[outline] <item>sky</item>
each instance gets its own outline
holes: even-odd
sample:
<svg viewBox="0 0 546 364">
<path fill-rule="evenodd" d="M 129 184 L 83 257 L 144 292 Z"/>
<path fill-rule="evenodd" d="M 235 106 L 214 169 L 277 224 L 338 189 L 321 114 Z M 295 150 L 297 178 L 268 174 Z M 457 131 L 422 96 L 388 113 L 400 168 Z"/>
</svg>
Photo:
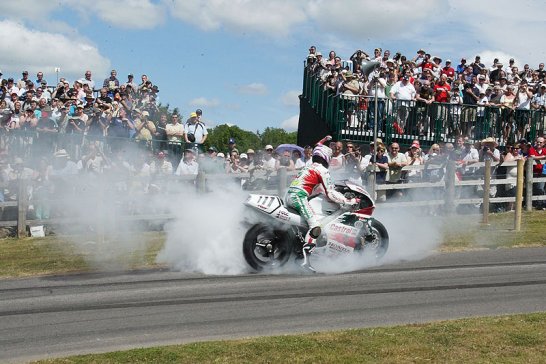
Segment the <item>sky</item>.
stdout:
<svg viewBox="0 0 546 364">
<path fill-rule="evenodd" d="M 91 70 L 96 83 L 102 83 L 112 69 L 116 69 L 121 82 L 126 82 L 128 73 L 133 73 L 137 82 L 144 73 L 159 87 L 159 102 L 178 108 L 185 118 L 197 108 L 203 109 L 203 118 L 207 126 L 233 124 L 250 131 L 262 130 L 267 127 L 281 127 L 289 131 L 296 131 L 303 77 L 303 62 L 312 44 L 325 55 L 332 49 L 345 60 L 358 48 L 370 54 L 378 47 L 413 57 L 419 48 L 457 64 L 462 56 L 473 60 L 476 55 L 481 55 L 482 62 L 489 67 L 496 56 L 505 63 L 512 57 L 520 68 L 527 62 L 533 69 L 546 59 L 543 37 L 546 30 L 546 1 L 471 0 L 343 0 L 92 0 L 14 0 L 0 3 L 0 69 L 5 77 L 20 78 L 22 70 L 28 70 L 32 78 L 38 70 L 44 72 L 46 81 L 52 86 L 60 76 L 72 81 L 81 78 L 87 69 Z"/>
</svg>

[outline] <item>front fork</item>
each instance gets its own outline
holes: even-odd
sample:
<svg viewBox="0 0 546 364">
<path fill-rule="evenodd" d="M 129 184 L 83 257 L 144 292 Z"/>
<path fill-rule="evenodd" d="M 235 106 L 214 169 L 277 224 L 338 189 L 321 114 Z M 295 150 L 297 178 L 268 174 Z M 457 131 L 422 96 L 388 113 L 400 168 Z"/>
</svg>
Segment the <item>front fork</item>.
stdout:
<svg viewBox="0 0 546 364">
<path fill-rule="evenodd" d="M 365 223 L 363 225 L 359 234 L 359 240 L 357 244 L 357 249 L 361 249 L 367 245 L 368 244 L 375 241 L 377 237 L 372 228 L 372 218 L 368 218 L 370 219 L 366 219 Z"/>
</svg>

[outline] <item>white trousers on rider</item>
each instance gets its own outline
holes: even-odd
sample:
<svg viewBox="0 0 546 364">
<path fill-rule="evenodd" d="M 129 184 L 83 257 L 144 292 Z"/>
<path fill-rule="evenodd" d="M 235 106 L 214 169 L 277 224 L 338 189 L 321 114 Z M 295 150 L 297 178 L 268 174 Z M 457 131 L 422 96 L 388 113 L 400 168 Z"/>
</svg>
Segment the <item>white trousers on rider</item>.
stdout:
<svg viewBox="0 0 546 364">
<path fill-rule="evenodd" d="M 315 244 L 317 236 L 313 236 L 312 232 L 313 230 L 317 231 L 317 228 L 320 228 L 316 215 L 309 203 L 308 195 L 305 191 L 298 189 L 289 189 L 285 196 L 285 202 L 288 206 L 293 208 L 297 210 L 300 215 L 305 219 L 308 225 L 308 230 L 304 240 L 305 240 L 305 244 Z"/>
</svg>

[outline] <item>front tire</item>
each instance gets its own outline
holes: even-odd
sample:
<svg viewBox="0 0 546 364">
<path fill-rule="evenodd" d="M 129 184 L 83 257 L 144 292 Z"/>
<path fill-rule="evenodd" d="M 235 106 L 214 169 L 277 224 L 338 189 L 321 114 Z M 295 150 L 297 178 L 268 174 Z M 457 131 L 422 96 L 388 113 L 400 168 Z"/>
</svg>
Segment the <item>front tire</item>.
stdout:
<svg viewBox="0 0 546 364">
<path fill-rule="evenodd" d="M 293 250 L 293 242 L 288 231 L 273 228 L 264 224 L 255 224 L 246 233 L 243 243 L 243 254 L 248 264 L 257 271 L 261 271 L 265 268 L 275 269 L 283 265 L 288 261 Z"/>
<path fill-rule="evenodd" d="M 387 230 L 383 224 L 377 220 L 373 219 L 371 222 L 371 232 L 373 236 L 373 239 L 365 240 L 364 247 L 363 251 L 368 254 L 371 252 L 373 253 L 376 259 L 381 259 L 386 253 L 388 249 L 389 243 L 389 236 Z"/>
</svg>

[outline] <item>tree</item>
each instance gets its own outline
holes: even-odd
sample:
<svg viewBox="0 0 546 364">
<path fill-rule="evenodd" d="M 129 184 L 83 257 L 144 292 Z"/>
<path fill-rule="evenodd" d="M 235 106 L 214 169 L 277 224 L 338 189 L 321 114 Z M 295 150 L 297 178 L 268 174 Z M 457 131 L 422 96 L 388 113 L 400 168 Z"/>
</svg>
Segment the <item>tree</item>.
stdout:
<svg viewBox="0 0 546 364">
<path fill-rule="evenodd" d="M 259 134 L 261 141 L 262 147 L 268 144 L 275 146 L 282 144 L 296 144 L 297 140 L 297 132 L 293 132 L 289 133 L 284 130 L 285 129 L 279 128 L 273 128 L 267 127 L 263 133 Z"/>
</svg>

